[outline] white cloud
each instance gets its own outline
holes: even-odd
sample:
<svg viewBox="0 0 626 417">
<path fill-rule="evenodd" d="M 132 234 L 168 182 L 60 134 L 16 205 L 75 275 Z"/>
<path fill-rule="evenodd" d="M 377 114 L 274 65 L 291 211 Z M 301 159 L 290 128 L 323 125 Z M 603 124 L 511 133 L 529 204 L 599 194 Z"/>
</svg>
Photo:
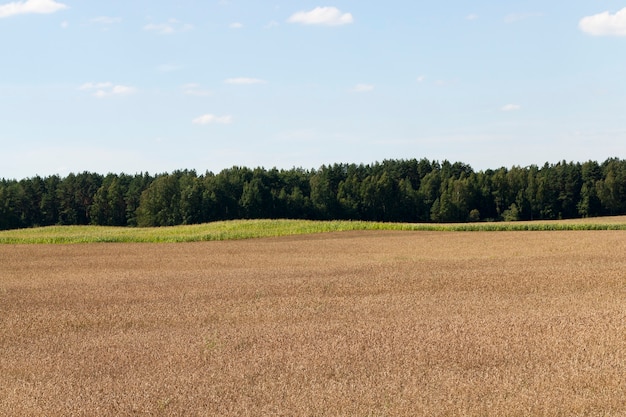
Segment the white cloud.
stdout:
<svg viewBox="0 0 626 417">
<path fill-rule="evenodd" d="M 374 90 L 374 85 L 368 84 L 357 84 L 352 90 L 352 92 L 360 93 L 365 92 L 370 92 Z"/>
<path fill-rule="evenodd" d="M 129 86 L 119 85 L 115 85 L 110 82 L 102 82 L 98 83 L 85 83 L 78 88 L 83 91 L 87 91 L 91 93 L 94 97 L 101 98 L 109 97 L 114 96 L 120 96 L 129 95 L 134 93 L 138 90 L 136 88 Z"/>
<path fill-rule="evenodd" d="M 238 22 L 234 22 L 229 25 L 229 28 L 234 29 L 239 29 L 243 28 L 244 25 L 242 23 Z"/>
<path fill-rule="evenodd" d="M 244 77 L 239 77 L 235 78 L 229 78 L 223 81 L 227 84 L 244 85 L 261 84 L 265 84 L 268 82 L 266 81 L 261 79 Z"/>
<path fill-rule="evenodd" d="M 211 95 L 212 93 L 210 90 L 202 89 L 200 85 L 195 83 L 190 83 L 182 86 L 182 87 L 184 94 L 194 96 L 202 97 Z"/>
<path fill-rule="evenodd" d="M 95 18 L 90 19 L 90 22 L 100 24 L 109 25 L 114 24 L 121 23 L 122 20 L 121 17 L 100 16 Z"/>
<path fill-rule="evenodd" d="M 0 18 L 3 18 L 21 14 L 50 14 L 68 8 L 66 4 L 59 3 L 53 0 L 28 0 L 24 1 L 13 2 L 1 5 L 0 6 Z"/>
<path fill-rule="evenodd" d="M 137 90 L 133 87 L 126 86 L 120 85 L 115 85 L 111 91 L 112 96 L 113 95 L 124 95 L 133 93 Z"/>
<path fill-rule="evenodd" d="M 193 29 L 193 25 L 187 24 L 182 23 L 176 19 L 170 19 L 165 23 L 160 23 L 158 24 L 152 23 L 144 25 L 143 29 L 147 31 L 152 31 L 161 34 L 172 34 L 178 32 L 188 31 Z"/>
<path fill-rule="evenodd" d="M 425 81 L 426 77 L 422 75 L 417 77 L 417 82 L 419 83 L 423 83 Z"/>
<path fill-rule="evenodd" d="M 480 17 L 477 14 L 473 13 L 471 13 L 464 18 L 467 20 L 471 20 L 469 21 L 476 20 Z"/>
<path fill-rule="evenodd" d="M 109 82 L 105 82 L 101 83 L 86 83 L 80 86 L 79 89 L 85 91 L 95 89 L 107 88 L 112 87 L 113 84 Z"/>
<path fill-rule="evenodd" d="M 206 114 L 193 119 L 192 122 L 194 124 L 204 125 L 216 123 L 221 124 L 228 124 L 232 123 L 232 116 L 228 115 L 222 116 L 218 116 L 211 114 Z"/>
<path fill-rule="evenodd" d="M 584 32 L 596 36 L 626 36 L 626 8 L 624 8 L 614 14 L 610 14 L 608 11 L 598 14 L 582 18 L 579 23 L 579 28 Z"/>
<path fill-rule="evenodd" d="M 338 26 L 353 23 L 353 17 L 351 13 L 343 13 L 338 9 L 334 7 L 318 7 L 310 11 L 301 11 L 294 14 L 286 21 L 290 23 L 298 23 L 308 25 L 317 25 Z"/>
<path fill-rule="evenodd" d="M 153 31 L 157 32 L 161 34 L 171 34 L 175 32 L 175 30 L 173 26 L 168 24 L 148 24 L 143 27 L 144 30 L 149 31 Z"/>
<path fill-rule="evenodd" d="M 521 109 L 521 106 L 516 104 L 507 104 L 501 108 L 501 110 L 506 112 L 517 111 Z"/>
</svg>

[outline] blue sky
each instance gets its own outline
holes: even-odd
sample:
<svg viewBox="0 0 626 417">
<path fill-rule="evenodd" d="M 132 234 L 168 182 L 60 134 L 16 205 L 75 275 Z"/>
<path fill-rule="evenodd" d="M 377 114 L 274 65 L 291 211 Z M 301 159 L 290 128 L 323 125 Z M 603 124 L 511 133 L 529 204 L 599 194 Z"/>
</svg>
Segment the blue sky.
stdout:
<svg viewBox="0 0 626 417">
<path fill-rule="evenodd" d="M 217 172 L 232 165 L 309 169 L 336 162 L 370 163 L 390 159 L 423 158 L 466 162 L 477 170 L 548 162 L 602 160 L 611 157 L 626 158 L 626 1 L 576 0 L 566 2 L 442 0 L 438 2 L 390 0 L 384 3 L 364 0 L 308 1 L 220 0 L 25 0 L 10 2 L 0 0 L 0 177 L 17 178 L 87 171 L 104 173 L 170 172 L 178 168 Z"/>
</svg>

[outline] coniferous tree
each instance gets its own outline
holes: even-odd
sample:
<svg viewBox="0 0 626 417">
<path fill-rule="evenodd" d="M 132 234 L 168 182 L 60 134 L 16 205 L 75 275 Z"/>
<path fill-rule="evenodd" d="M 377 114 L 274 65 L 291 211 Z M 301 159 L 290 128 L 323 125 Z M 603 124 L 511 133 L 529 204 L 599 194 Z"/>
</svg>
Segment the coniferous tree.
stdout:
<svg viewBox="0 0 626 417">
<path fill-rule="evenodd" d="M 148 174 L 109 174 L 105 176 L 87 172 L 65 176 L 35 177 L 19 180 L 0 180 L 0 229 L 62 224 L 141 225 L 160 226 L 242 218 L 286 218 L 373 220 L 407 222 L 455 222 L 485 220 L 530 220 L 626 214 L 626 161 L 612 158 L 600 164 L 591 160 L 582 164 L 564 161 L 539 167 L 535 165 L 474 172 L 468 165 L 459 162 L 418 160 L 387 160 L 369 165 L 336 164 L 309 171 L 299 168 L 288 170 L 234 167 L 215 174 L 208 172 L 199 176 L 193 171 L 178 171 L 153 177 Z"/>
</svg>

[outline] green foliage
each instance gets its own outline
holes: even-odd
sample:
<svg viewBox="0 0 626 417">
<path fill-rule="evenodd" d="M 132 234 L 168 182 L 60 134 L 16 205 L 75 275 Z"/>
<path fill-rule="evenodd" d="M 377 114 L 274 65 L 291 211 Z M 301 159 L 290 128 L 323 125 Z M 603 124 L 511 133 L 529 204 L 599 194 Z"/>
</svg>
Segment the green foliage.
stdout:
<svg viewBox="0 0 626 417">
<path fill-rule="evenodd" d="M 516 204 L 512 203 L 510 207 L 506 210 L 503 213 L 503 220 L 508 222 L 513 221 L 518 221 L 520 218 L 520 213 L 518 208 Z"/>
<path fill-rule="evenodd" d="M 477 209 L 472 209 L 469 214 L 468 219 L 469 222 L 476 222 L 480 221 L 481 217 L 480 216 L 480 211 Z"/>
<path fill-rule="evenodd" d="M 185 170 L 151 176 L 147 172 L 133 175 L 115 174 L 101 175 L 87 172 L 60 177 L 36 177 L 20 180 L 0 180 L 0 230 L 54 225 L 161 226 L 184 225 L 238 219 L 297 219 L 448 223 L 484 220 L 549 220 L 626 214 L 626 161 L 613 158 L 600 164 L 591 160 L 582 164 L 563 161 L 542 166 L 514 167 L 474 172 L 470 166 L 459 162 L 418 160 L 387 160 L 369 165 L 335 164 L 308 171 L 300 168 L 287 170 L 233 167 L 216 174 L 209 172 L 199 175 L 194 171 Z"/>
<path fill-rule="evenodd" d="M 441 224 L 397 223 L 350 221 L 274 220 L 244 220 L 224 221 L 195 225 L 185 225 L 166 227 L 136 227 L 78 226 L 51 226 L 35 228 L 0 231 L 0 244 L 59 244 L 115 242 L 120 243 L 140 243 L 189 242 L 246 239 L 332 232 L 376 230 L 407 231 L 479 232 L 484 231 L 547 231 L 570 230 L 626 230 L 626 218 L 607 219 L 598 218 L 584 223 L 573 221 L 473 223 Z"/>
</svg>

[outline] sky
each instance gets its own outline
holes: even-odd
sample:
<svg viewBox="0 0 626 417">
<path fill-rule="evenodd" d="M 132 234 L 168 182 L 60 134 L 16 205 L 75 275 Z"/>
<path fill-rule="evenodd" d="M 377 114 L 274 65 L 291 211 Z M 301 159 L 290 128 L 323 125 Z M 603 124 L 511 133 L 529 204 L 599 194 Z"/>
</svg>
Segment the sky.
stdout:
<svg viewBox="0 0 626 417">
<path fill-rule="evenodd" d="M 626 0 L 512 1 L 474 0 L 385 0 L 272 1 L 258 0 L 24 0 L 0 3 L 0 178 L 15 179 L 83 172 L 114 173 L 160 173 L 183 169 L 217 172 L 233 166 L 315 169 L 326 163 L 372 163 L 389 159 L 419 159 L 461 161 L 479 170 L 567 161 L 603 161 L 611 157 L 626 158 Z"/>
</svg>

